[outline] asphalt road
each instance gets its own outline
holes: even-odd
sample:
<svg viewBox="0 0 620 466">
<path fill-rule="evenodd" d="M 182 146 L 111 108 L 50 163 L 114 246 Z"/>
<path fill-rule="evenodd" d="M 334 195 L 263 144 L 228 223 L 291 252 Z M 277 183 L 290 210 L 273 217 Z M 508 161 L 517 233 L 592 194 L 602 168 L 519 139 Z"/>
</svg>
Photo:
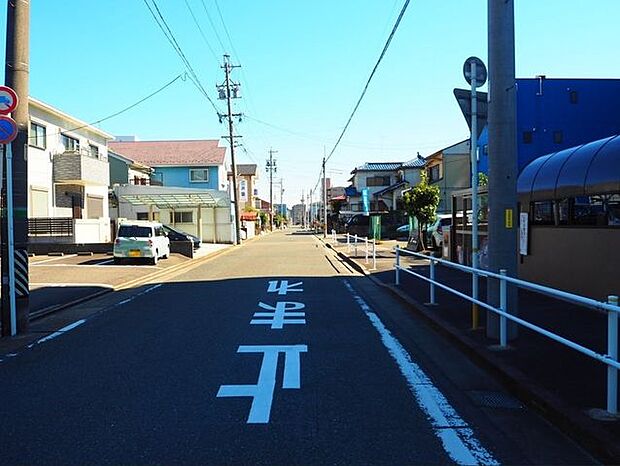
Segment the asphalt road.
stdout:
<svg viewBox="0 0 620 466">
<path fill-rule="evenodd" d="M 557 431 L 504 392 L 492 378 L 471 363 L 408 310 L 363 277 L 356 275 L 310 235 L 279 232 L 231 251 L 165 283 L 142 286 L 134 294 L 83 321 L 78 320 L 61 333 L 43 334 L 39 343 L 0 358 L 0 462 L 4 464 L 412 464 L 590 464 L 595 461 Z"/>
</svg>

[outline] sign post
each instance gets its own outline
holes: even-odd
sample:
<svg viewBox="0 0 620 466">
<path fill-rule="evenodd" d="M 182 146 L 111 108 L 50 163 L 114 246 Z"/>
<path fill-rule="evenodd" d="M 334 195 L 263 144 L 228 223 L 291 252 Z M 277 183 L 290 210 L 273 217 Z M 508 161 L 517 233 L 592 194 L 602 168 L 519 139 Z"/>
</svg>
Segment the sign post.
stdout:
<svg viewBox="0 0 620 466">
<path fill-rule="evenodd" d="M 477 164 L 478 150 L 477 152 L 479 130 L 478 125 L 478 111 L 477 107 L 478 101 L 477 92 L 477 88 L 485 84 L 487 77 L 487 71 L 483 62 L 478 57 L 470 57 L 465 61 L 463 69 L 464 78 L 471 86 L 471 139 L 470 144 L 471 166 L 472 208 L 472 256 L 471 260 L 473 269 L 479 268 L 478 208 L 478 162 Z M 478 275 L 475 271 L 472 275 L 472 298 L 478 301 L 479 285 Z M 474 302 L 472 305 L 472 329 L 476 329 L 479 324 L 479 314 L 478 305 Z"/>
<path fill-rule="evenodd" d="M 0 144 L 2 144 L 2 154 L 6 159 L 6 197 L 7 219 L 8 266 L 9 304 L 10 336 L 15 336 L 17 333 L 17 319 L 15 285 L 15 255 L 14 232 L 14 214 L 13 191 L 13 166 L 12 147 L 11 142 L 18 136 L 18 127 L 15 121 L 10 117 L 6 115 L 16 109 L 18 104 L 18 99 L 14 90 L 5 86 L 0 86 Z"/>
</svg>

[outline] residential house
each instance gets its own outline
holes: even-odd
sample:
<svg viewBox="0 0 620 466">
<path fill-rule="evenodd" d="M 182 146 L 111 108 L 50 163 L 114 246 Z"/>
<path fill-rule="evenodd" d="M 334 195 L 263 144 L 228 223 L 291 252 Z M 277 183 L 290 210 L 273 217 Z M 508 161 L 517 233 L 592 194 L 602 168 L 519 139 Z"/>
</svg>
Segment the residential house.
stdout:
<svg viewBox="0 0 620 466">
<path fill-rule="evenodd" d="M 426 158 L 426 170 L 429 184 L 438 186 L 440 190 L 440 202 L 437 208 L 437 213 L 450 213 L 452 209 L 452 192 L 468 188 L 471 186 L 471 167 L 470 140 L 465 140 L 440 150 L 432 154 Z"/>
<path fill-rule="evenodd" d="M 113 141 L 109 143 L 110 149 L 114 152 L 135 161 L 153 168 L 153 177 L 160 182 L 162 186 L 203 189 L 226 190 L 228 185 L 226 177 L 227 173 L 225 168 L 226 154 L 226 147 L 220 147 L 218 140 L 170 140 L 166 141 Z"/>
<path fill-rule="evenodd" d="M 110 241 L 110 222 L 108 214 L 108 197 L 109 171 L 107 143 L 113 136 L 105 132 L 34 98 L 29 98 L 30 128 L 28 155 L 28 209 L 30 242 L 101 243 Z M 51 224 L 66 224 L 62 229 L 63 233 L 52 235 Z M 35 220 L 52 217 L 52 221 Z"/>
<path fill-rule="evenodd" d="M 398 171 L 403 164 L 400 162 L 384 162 L 376 163 L 368 162 L 356 168 L 351 172 L 352 177 L 348 180 L 356 191 L 351 190 L 347 191 L 348 203 L 342 210 L 342 212 L 353 213 L 359 213 L 364 211 L 362 201 L 362 190 L 367 188 L 369 193 L 370 205 L 370 211 L 374 212 L 379 211 L 387 211 L 396 207 L 393 201 L 386 202 L 383 198 L 374 196 L 376 194 L 382 192 L 387 188 L 402 181 L 399 177 Z"/>
<path fill-rule="evenodd" d="M 123 185 L 129 184 L 140 185 L 161 185 L 161 181 L 153 178 L 154 169 L 149 166 L 131 159 L 127 157 L 109 150 L 108 157 L 110 176 L 110 187 L 116 184 Z"/>
<path fill-rule="evenodd" d="M 305 212 L 306 208 L 305 204 L 296 204 L 292 207 L 291 211 L 292 211 L 291 215 L 292 223 L 296 225 L 300 225 L 303 224 L 304 220 Z"/>
<path fill-rule="evenodd" d="M 254 201 L 258 193 L 256 186 L 258 175 L 257 164 L 236 164 L 237 180 L 237 194 L 236 198 L 239 202 L 239 209 L 241 213 L 248 207 L 253 207 L 255 203 Z M 229 180 L 232 180 L 232 172 L 228 172 L 228 176 Z M 232 182 L 230 184 L 232 187 Z"/>
</svg>

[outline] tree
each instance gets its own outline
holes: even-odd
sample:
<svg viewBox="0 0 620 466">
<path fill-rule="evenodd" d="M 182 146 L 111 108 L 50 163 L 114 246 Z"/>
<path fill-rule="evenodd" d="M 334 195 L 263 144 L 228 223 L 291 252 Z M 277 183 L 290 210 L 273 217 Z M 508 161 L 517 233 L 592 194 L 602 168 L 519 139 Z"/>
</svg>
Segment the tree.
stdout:
<svg viewBox="0 0 620 466">
<path fill-rule="evenodd" d="M 415 217 L 418 221 L 418 244 L 424 249 L 426 248 L 423 233 L 428 225 L 432 223 L 436 217 L 436 210 L 440 200 L 440 191 L 438 186 L 428 184 L 427 174 L 421 170 L 421 178 L 418 184 L 403 194 L 403 201 L 405 209 L 409 215 Z"/>
</svg>

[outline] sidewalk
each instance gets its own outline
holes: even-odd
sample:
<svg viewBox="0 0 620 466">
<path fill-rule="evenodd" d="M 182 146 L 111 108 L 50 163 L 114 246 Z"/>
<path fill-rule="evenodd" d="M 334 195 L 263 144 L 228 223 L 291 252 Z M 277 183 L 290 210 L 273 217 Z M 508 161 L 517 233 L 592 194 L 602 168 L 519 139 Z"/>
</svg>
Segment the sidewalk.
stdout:
<svg viewBox="0 0 620 466">
<path fill-rule="evenodd" d="M 436 287 L 436 300 L 438 304 L 434 306 L 425 305 L 429 300 L 429 283 L 406 273 L 400 273 L 401 285 L 396 288 L 394 267 L 395 255 L 392 249 L 397 243 L 403 248 L 403 242 L 386 241 L 377 246 L 377 270 L 372 270 L 372 257 L 366 265 L 364 244 L 359 244 L 357 253 L 342 240 L 334 242 L 329 236 L 325 242 L 339 254 L 356 264 L 357 268 L 379 284 L 386 287 L 430 320 L 436 328 L 453 340 L 476 361 L 490 369 L 525 403 L 543 412 L 551 421 L 605 461 L 616 463 L 620 462 L 620 418 L 614 421 L 597 420 L 590 412 L 593 408 L 606 408 L 606 366 L 528 329 L 520 327 L 518 338 L 509 342 L 509 350 L 497 350 L 497 341 L 486 337 L 486 311 L 480 310 L 479 329 L 471 330 L 471 303 L 453 294 Z M 607 316 L 602 313 L 519 289 L 519 316 L 529 321 L 601 353 L 606 353 Z M 471 293 L 471 275 L 438 265 L 436 269 L 436 278 L 441 282 L 464 293 Z M 416 272 L 429 276 L 428 261 L 401 256 L 401 265 L 415 268 Z M 480 297 L 486 297 L 486 281 L 480 278 Z"/>
</svg>

